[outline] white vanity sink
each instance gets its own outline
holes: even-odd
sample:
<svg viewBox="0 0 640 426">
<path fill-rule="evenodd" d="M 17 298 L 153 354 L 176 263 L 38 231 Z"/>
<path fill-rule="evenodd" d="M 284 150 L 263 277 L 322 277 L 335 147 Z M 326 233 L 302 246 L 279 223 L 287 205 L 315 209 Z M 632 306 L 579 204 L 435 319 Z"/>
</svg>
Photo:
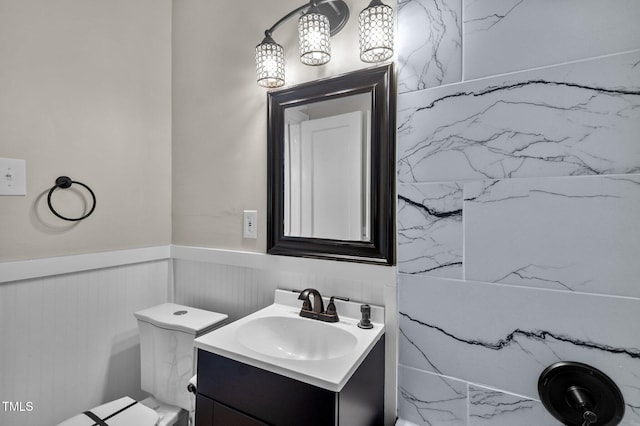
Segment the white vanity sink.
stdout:
<svg viewBox="0 0 640 426">
<path fill-rule="evenodd" d="M 270 356 L 281 358 L 304 360 L 318 360 L 338 358 L 344 356 L 353 351 L 357 344 L 357 337 L 351 333 L 340 328 L 315 320 L 299 317 L 272 316 L 264 318 L 256 318 L 244 323 L 236 329 L 236 336 L 239 342 L 251 350 Z"/>
<path fill-rule="evenodd" d="M 298 293 L 276 289 L 275 303 L 250 315 L 195 339 L 196 347 L 231 359 L 333 391 L 338 393 L 384 333 L 384 308 L 371 305 L 371 317 L 373 329 L 362 329 L 356 326 L 360 319 L 360 303 L 339 301 L 335 302 L 340 321 L 336 323 L 328 323 L 299 316 L 301 301 L 297 300 Z"/>
</svg>

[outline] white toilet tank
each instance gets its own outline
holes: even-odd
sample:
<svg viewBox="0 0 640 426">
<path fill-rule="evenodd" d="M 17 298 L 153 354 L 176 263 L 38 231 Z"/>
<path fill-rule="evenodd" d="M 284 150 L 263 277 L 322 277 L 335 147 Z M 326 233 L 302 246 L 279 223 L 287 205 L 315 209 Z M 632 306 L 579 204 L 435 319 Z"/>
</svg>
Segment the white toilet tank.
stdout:
<svg viewBox="0 0 640 426">
<path fill-rule="evenodd" d="M 166 404 L 178 406 L 187 410 L 192 410 L 192 398 L 187 389 L 188 380 L 195 374 L 195 352 L 192 341 L 197 337 L 223 324 L 226 319 L 227 315 L 170 303 L 166 303 L 139 311 L 134 314 L 138 321 L 140 338 L 141 374 L 141 386 L 143 390 L 151 394 L 158 400 Z"/>
</svg>

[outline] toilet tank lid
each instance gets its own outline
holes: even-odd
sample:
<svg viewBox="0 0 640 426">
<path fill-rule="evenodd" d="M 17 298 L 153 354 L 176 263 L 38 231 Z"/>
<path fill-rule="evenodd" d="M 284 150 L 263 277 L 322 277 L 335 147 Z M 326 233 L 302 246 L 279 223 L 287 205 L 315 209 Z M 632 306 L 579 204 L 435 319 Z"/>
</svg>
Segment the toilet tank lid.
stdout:
<svg viewBox="0 0 640 426">
<path fill-rule="evenodd" d="M 137 319 L 154 325 L 163 328 L 173 330 L 186 332 L 197 336 L 223 323 L 228 317 L 228 315 L 204 310 L 172 303 L 165 303 L 160 305 L 155 306 L 135 312 L 134 314 Z"/>
</svg>

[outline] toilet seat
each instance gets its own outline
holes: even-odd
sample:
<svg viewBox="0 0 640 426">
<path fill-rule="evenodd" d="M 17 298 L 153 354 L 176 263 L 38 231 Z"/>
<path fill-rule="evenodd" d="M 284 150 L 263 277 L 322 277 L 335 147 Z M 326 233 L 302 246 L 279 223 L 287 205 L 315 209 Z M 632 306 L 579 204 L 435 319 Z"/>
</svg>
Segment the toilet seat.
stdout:
<svg viewBox="0 0 640 426">
<path fill-rule="evenodd" d="M 157 425 L 159 418 L 158 414 L 152 409 L 136 401 L 129 397 L 125 397 L 109 402 L 94 408 L 89 411 L 104 421 L 109 426 L 129 426 L 133 425 L 140 426 L 153 426 Z M 88 415 L 81 413 L 57 425 L 59 426 L 92 426 L 97 423 Z"/>
</svg>

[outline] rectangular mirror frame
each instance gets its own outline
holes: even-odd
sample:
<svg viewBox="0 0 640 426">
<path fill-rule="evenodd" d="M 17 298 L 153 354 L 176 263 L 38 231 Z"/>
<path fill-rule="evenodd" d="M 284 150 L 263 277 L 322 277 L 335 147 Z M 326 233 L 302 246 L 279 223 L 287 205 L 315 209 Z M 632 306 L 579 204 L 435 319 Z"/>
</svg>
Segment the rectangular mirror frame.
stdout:
<svg viewBox="0 0 640 426">
<path fill-rule="evenodd" d="M 395 212 L 396 208 L 395 183 L 395 81 L 393 64 L 355 71 L 339 76 L 311 82 L 267 93 L 268 121 L 267 143 L 268 147 L 267 216 L 267 250 L 269 254 L 319 258 L 388 265 L 395 265 Z M 285 109 L 309 103 L 353 95 L 362 93 L 372 93 L 371 126 L 371 183 L 370 188 L 371 218 L 370 241 L 352 241 L 286 236 L 284 232 L 284 116 Z"/>
</svg>

